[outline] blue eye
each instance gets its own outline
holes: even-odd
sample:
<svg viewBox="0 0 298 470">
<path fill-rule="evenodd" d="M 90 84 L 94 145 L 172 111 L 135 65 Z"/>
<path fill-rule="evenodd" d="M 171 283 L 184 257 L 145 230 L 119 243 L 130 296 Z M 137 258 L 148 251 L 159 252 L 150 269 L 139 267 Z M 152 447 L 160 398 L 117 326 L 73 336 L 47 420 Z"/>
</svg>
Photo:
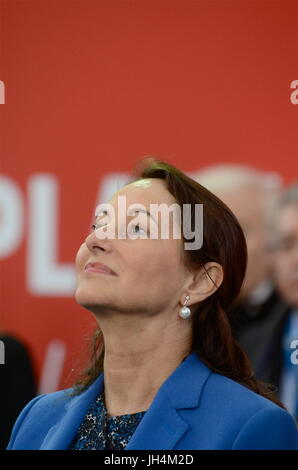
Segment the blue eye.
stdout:
<svg viewBox="0 0 298 470">
<path fill-rule="evenodd" d="M 136 233 L 141 234 L 142 232 L 145 233 L 145 231 L 142 227 L 141 228 L 139 224 L 135 224 L 137 225 L 133 225 L 134 231 L 133 229 L 134 233 Z M 138 229 L 137 231 L 135 230 L 137 227 Z"/>
<path fill-rule="evenodd" d="M 141 224 L 137 224 L 132 226 L 133 228 L 133 233 L 138 234 L 144 234 L 147 232 L 139 225 Z M 92 224 L 91 227 L 91 231 L 94 231 L 104 226 L 104 224 Z"/>
</svg>

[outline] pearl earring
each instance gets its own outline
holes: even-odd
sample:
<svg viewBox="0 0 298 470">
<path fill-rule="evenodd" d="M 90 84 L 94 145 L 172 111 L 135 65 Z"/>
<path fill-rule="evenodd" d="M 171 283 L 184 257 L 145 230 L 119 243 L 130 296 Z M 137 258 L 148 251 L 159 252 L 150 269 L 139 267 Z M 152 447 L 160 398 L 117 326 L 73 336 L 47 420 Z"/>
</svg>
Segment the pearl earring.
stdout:
<svg viewBox="0 0 298 470">
<path fill-rule="evenodd" d="M 182 308 L 180 308 L 179 312 L 179 316 L 184 319 L 190 318 L 191 312 L 190 308 L 186 306 L 186 305 L 190 298 L 188 294 L 186 297 Z"/>
</svg>

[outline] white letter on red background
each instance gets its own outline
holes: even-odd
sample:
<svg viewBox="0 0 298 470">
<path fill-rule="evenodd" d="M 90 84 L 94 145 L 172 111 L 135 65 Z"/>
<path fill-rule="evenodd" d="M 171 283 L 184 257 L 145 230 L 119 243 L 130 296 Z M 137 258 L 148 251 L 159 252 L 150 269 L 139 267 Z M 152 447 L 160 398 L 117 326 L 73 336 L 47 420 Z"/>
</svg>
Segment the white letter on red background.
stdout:
<svg viewBox="0 0 298 470">
<path fill-rule="evenodd" d="M 58 244 L 58 216 L 59 212 L 58 193 L 58 186 L 57 179 L 53 176 L 49 174 L 39 174 L 30 178 L 28 185 L 29 211 L 28 237 L 27 254 L 27 284 L 29 291 L 33 294 L 41 296 L 69 296 L 73 295 L 76 283 L 76 277 L 74 263 L 66 263 L 62 264 L 57 261 Z"/>
</svg>

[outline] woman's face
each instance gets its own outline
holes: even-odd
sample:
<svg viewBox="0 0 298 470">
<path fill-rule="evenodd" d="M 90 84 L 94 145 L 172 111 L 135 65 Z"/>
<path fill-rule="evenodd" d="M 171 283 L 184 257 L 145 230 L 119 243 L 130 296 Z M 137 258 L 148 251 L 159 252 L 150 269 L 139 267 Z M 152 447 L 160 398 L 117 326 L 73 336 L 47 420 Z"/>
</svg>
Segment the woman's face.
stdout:
<svg viewBox="0 0 298 470">
<path fill-rule="evenodd" d="M 122 239 L 117 237 L 118 203 L 118 196 L 126 196 L 126 208 L 132 204 L 142 204 L 149 212 L 151 203 L 170 205 L 177 202 L 167 189 L 165 182 L 161 179 L 148 178 L 140 180 L 126 186 L 117 192 L 109 202 L 115 210 L 115 228 L 116 238 L 111 237 L 103 239 L 98 238 L 95 230 L 89 235 L 79 249 L 76 259 L 78 278 L 78 283 L 75 295 L 77 302 L 94 313 L 108 310 L 112 311 L 132 314 L 141 312 L 150 315 L 155 315 L 164 310 L 178 308 L 181 297 L 185 292 L 183 288 L 186 277 L 189 271 L 184 264 L 183 249 L 183 240 L 173 238 L 171 231 L 169 239 L 162 239 L 159 235 L 157 239 L 142 238 L 142 227 L 149 227 L 149 215 L 142 212 L 132 217 L 126 217 L 127 226 L 138 215 L 139 228 L 134 225 L 131 229 L 135 235 L 140 232 L 139 238 L 131 239 L 128 235 Z M 87 263 L 101 263 L 109 267 L 116 274 L 108 274 L 85 270 Z M 111 219 L 102 216 L 95 219 L 98 225 L 102 220 L 106 225 Z M 158 225 L 160 229 L 160 219 Z"/>
</svg>

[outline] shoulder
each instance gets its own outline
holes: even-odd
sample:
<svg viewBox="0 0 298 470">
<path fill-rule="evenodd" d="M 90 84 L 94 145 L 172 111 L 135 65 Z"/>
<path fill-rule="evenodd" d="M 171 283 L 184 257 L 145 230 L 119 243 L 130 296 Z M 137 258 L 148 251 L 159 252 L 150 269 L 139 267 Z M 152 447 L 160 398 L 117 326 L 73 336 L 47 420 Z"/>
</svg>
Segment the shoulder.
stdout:
<svg viewBox="0 0 298 470">
<path fill-rule="evenodd" d="M 71 388 L 47 394 L 40 395 L 31 400 L 23 409 L 15 422 L 7 449 L 12 449 L 16 440 L 20 437 L 30 441 L 33 444 L 35 440 L 41 437 L 49 428 L 57 423 L 63 414 L 66 407 L 73 399 L 73 389 Z"/>
<path fill-rule="evenodd" d="M 274 411 L 285 411 L 272 401 L 257 393 L 245 386 L 227 377 L 217 373 L 212 372 L 210 375 L 203 391 L 205 398 L 211 397 L 214 404 L 220 402 L 223 412 L 227 413 L 231 416 L 237 416 L 245 418 L 250 417 L 261 410 L 266 409 Z"/>
<path fill-rule="evenodd" d="M 247 387 L 223 375 L 213 372 L 212 372 L 209 377 L 204 390 L 205 393 L 210 393 L 212 388 L 212 394 L 215 400 L 219 400 L 227 406 L 227 402 L 231 403 L 232 409 L 239 411 L 242 409 L 248 409 L 250 413 L 265 407 L 281 409 L 280 407 L 270 400 L 261 395 L 260 395 Z M 235 400 L 236 396 L 238 400 Z"/>
<path fill-rule="evenodd" d="M 265 407 L 254 413 L 241 427 L 233 442 L 232 449 L 252 449 L 261 450 L 265 449 L 278 450 L 298 450 L 298 434 L 296 426 L 293 419 L 287 411 L 277 406 L 275 407 Z"/>
<path fill-rule="evenodd" d="M 225 429 L 229 429 L 230 445 L 232 449 L 297 449 L 298 443 L 298 435 L 296 426 L 294 421 L 290 414 L 284 409 L 280 407 L 270 400 L 256 393 L 244 386 L 226 377 L 216 373 L 211 373 L 205 384 L 201 399 L 201 405 L 216 424 L 218 431 Z"/>
<path fill-rule="evenodd" d="M 183 445 L 192 446 L 187 448 L 211 449 L 297 449 L 298 435 L 294 420 L 288 412 L 271 401 L 248 388 L 229 378 L 213 371 L 195 354 L 191 354 L 181 367 L 181 374 L 176 374 L 175 381 L 170 381 L 167 393 L 168 398 L 179 410 L 180 416 L 189 424 L 191 432 Z"/>
<path fill-rule="evenodd" d="M 185 381 L 192 384 L 192 392 L 189 388 L 186 394 L 199 395 L 199 403 L 202 407 L 210 405 L 217 407 L 225 412 L 233 414 L 246 413 L 250 416 L 252 412 L 257 411 L 264 407 L 270 407 L 276 409 L 282 409 L 270 400 L 258 394 L 247 387 L 232 379 L 224 375 L 215 372 L 208 367 L 200 358 L 197 354 L 193 353 L 189 357 L 183 366 L 184 372 L 177 376 L 177 382 Z"/>
<path fill-rule="evenodd" d="M 74 389 L 69 388 L 67 389 L 61 390 L 52 393 L 39 395 L 29 402 L 23 410 L 22 412 L 25 415 L 29 413 L 37 413 L 50 411 L 51 413 L 54 409 L 58 411 L 63 408 L 74 399 L 75 395 L 74 394 Z"/>
<path fill-rule="evenodd" d="M 100 375 L 88 388 L 80 393 L 76 393 L 75 388 L 70 388 L 47 394 L 37 396 L 27 404 L 20 414 L 14 425 L 8 449 L 38 449 L 43 445 L 44 440 L 61 428 L 61 432 L 67 436 L 72 430 L 70 423 L 79 423 L 91 403 L 102 389 L 103 383 L 103 375 Z M 61 424 L 64 423 L 64 428 Z"/>
</svg>

